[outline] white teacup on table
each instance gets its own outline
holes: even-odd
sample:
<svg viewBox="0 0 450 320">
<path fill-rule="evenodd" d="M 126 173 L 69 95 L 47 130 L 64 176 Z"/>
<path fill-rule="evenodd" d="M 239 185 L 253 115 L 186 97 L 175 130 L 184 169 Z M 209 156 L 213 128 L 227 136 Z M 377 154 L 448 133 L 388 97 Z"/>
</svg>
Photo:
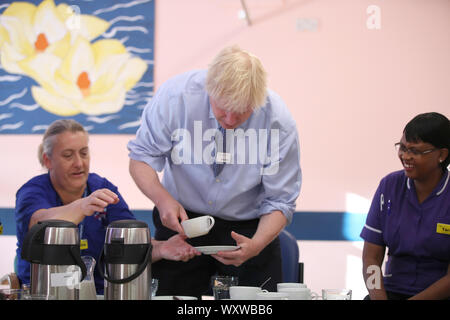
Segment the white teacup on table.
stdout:
<svg viewBox="0 0 450 320">
<path fill-rule="evenodd" d="M 316 299 L 319 297 L 317 293 L 313 292 L 308 288 L 304 287 L 280 287 L 282 288 L 278 288 L 278 292 L 287 294 L 289 298 L 289 300 L 309 300 Z"/>
<path fill-rule="evenodd" d="M 322 299 L 325 300 L 351 300 L 352 292 L 352 290 L 348 289 L 323 289 L 322 292 Z"/>
<path fill-rule="evenodd" d="M 280 291 L 281 288 L 307 288 L 307 285 L 303 283 L 289 282 L 284 282 L 282 283 L 277 283 L 277 291 Z"/>
<path fill-rule="evenodd" d="M 257 298 L 257 300 L 287 300 L 289 299 L 289 295 L 287 293 L 281 292 L 260 292 L 256 294 Z"/>
<path fill-rule="evenodd" d="M 263 292 L 269 292 L 266 290 L 264 290 L 259 287 L 247 286 L 231 286 L 229 287 L 230 299 L 233 300 L 256 300 L 257 298 L 257 294 Z"/>
<path fill-rule="evenodd" d="M 208 215 L 182 221 L 181 224 L 185 233 L 187 237 L 192 238 L 200 236 L 205 235 L 209 232 L 214 225 L 215 221 L 213 217 Z"/>
<path fill-rule="evenodd" d="M 182 296 L 170 295 L 166 295 L 164 296 L 157 296 L 151 297 L 151 300 L 198 300 L 198 298 L 193 296 Z"/>
</svg>

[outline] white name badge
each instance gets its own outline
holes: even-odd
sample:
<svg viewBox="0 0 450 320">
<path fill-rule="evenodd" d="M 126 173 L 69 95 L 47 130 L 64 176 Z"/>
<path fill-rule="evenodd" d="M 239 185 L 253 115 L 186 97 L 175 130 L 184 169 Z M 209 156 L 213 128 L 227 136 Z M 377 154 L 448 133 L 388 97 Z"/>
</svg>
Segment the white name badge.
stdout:
<svg viewBox="0 0 450 320">
<path fill-rule="evenodd" d="M 218 152 L 216 156 L 216 163 L 223 163 L 228 164 L 226 163 L 231 163 L 231 155 L 230 153 L 226 153 Z"/>
</svg>

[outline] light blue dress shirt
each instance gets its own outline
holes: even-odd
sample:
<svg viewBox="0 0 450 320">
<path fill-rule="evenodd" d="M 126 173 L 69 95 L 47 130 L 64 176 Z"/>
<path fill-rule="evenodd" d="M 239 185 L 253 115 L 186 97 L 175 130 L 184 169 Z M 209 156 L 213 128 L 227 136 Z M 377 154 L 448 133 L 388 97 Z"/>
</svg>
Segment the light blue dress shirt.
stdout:
<svg viewBox="0 0 450 320">
<path fill-rule="evenodd" d="M 234 130 L 226 130 L 226 150 L 222 150 L 222 135 L 218 129 L 219 125 L 213 113 L 205 87 L 206 70 L 195 70 L 176 76 L 163 84 L 146 107 L 143 113 L 140 127 L 135 138 L 128 143 L 129 157 L 135 160 L 145 162 L 157 171 L 164 171 L 162 183 L 169 193 L 188 210 L 211 215 L 228 220 L 246 220 L 258 218 L 275 210 L 281 210 L 290 224 L 300 191 L 302 178 L 298 135 L 295 122 L 281 98 L 269 89 L 266 104 L 252 113 L 248 120 Z M 215 178 L 212 165 L 219 154 L 225 165 L 220 174 Z"/>
</svg>

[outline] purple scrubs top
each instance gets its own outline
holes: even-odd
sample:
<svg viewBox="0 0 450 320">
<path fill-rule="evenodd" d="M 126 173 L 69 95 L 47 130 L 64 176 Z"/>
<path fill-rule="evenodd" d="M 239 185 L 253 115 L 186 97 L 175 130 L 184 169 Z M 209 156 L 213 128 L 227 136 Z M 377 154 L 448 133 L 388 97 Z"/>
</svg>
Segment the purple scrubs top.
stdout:
<svg viewBox="0 0 450 320">
<path fill-rule="evenodd" d="M 450 261 L 450 192 L 449 171 L 446 172 L 437 186 L 426 200 L 419 205 L 413 181 L 405 176 L 404 171 L 402 170 L 390 174 L 382 179 L 373 199 L 361 236 L 365 241 L 388 248 L 388 257 L 384 277 L 385 290 L 410 295 L 414 295 L 422 291 L 441 278 L 446 275 Z"/>
</svg>

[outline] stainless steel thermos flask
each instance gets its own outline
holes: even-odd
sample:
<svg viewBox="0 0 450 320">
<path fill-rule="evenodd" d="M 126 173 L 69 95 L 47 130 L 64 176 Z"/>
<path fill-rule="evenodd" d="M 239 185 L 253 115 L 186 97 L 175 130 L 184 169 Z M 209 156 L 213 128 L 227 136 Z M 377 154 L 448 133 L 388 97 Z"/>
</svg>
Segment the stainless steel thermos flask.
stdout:
<svg viewBox="0 0 450 320">
<path fill-rule="evenodd" d="M 21 255 L 22 259 L 30 262 L 30 277 L 31 293 L 36 294 L 52 296 L 59 300 L 78 300 L 79 296 L 79 284 L 86 275 L 86 268 L 81 258 L 80 251 L 79 231 L 77 226 L 71 222 L 59 220 L 48 220 L 38 222 L 29 230 L 24 238 Z"/>
<path fill-rule="evenodd" d="M 104 290 L 105 300 L 149 300 L 151 296 L 151 253 L 152 249 L 150 233 L 148 226 L 145 222 L 134 220 L 120 220 L 112 222 L 108 226 L 106 232 L 104 247 L 100 256 L 98 266 L 99 273 L 104 277 L 104 282 L 105 286 Z"/>
</svg>

